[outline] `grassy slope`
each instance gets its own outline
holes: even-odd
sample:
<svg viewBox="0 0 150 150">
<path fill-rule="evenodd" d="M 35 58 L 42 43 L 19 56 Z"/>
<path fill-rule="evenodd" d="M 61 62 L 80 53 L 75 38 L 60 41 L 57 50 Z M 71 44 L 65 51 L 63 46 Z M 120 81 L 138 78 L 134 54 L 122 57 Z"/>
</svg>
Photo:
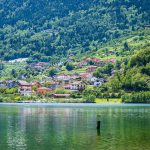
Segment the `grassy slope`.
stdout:
<svg viewBox="0 0 150 150">
<path fill-rule="evenodd" d="M 83 54 L 76 56 L 75 57 L 75 61 L 77 61 L 81 60 L 85 58 L 94 57 L 104 60 L 111 58 L 115 58 L 119 60 L 122 58 L 128 58 L 132 55 L 137 51 L 142 49 L 143 48 L 148 47 L 150 44 L 150 29 L 146 29 L 141 31 L 137 31 L 133 32 L 130 36 L 119 38 L 121 39 L 111 41 L 111 42 L 104 44 L 96 51 L 94 50 L 91 52 L 89 53 L 88 51 L 87 53 L 83 55 Z M 79 72 L 77 73 L 84 72 L 85 72 L 86 68 L 86 67 L 79 69 L 75 69 L 72 71 L 68 71 L 63 67 L 61 74 L 62 73 L 70 74 L 74 73 Z M 127 42 L 129 46 L 130 50 L 128 51 L 124 51 L 124 43 Z M 110 55 L 105 53 L 107 49 L 107 51 L 112 51 L 118 53 L 118 55 Z"/>
<path fill-rule="evenodd" d="M 105 60 L 109 58 L 118 58 L 116 59 L 126 58 L 130 57 L 136 51 L 140 50 L 144 47 L 148 47 L 146 46 L 150 45 L 150 29 L 146 29 L 144 30 L 135 32 L 129 36 L 120 38 L 120 39 L 112 41 L 108 43 L 102 45 L 97 51 L 93 50 L 92 52 L 79 55 L 75 56 L 75 62 L 79 61 L 85 58 L 94 57 L 96 57 Z M 25 67 L 27 65 L 24 63 L 10 64 L 12 63 L 7 63 L 5 64 L 5 68 L 1 73 L 1 75 L 0 80 L 5 79 L 12 78 L 11 74 L 11 70 L 14 69 L 18 72 L 21 70 L 25 71 Z M 67 71 L 65 67 L 63 66 L 61 69 L 60 73 L 70 74 L 77 73 L 81 73 L 86 71 L 86 67 L 84 67 L 80 69 L 75 69 L 72 71 Z M 129 45 L 130 51 L 123 51 L 123 46 L 126 41 Z M 119 56 L 113 55 L 109 55 L 105 54 L 106 49 L 109 51 L 113 51 L 119 54 L 117 55 Z M 36 77 L 33 77 L 33 79 L 35 78 L 37 79 L 42 77 L 40 76 L 44 76 L 48 74 L 47 71 L 45 71 L 41 73 Z"/>
</svg>

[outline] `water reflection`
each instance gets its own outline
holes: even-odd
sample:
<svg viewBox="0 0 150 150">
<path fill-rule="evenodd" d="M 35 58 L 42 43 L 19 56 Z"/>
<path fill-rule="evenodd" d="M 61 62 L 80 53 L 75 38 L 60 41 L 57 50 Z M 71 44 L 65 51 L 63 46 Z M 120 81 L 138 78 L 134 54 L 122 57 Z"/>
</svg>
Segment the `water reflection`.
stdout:
<svg viewBox="0 0 150 150">
<path fill-rule="evenodd" d="M 81 150 L 117 150 L 134 149 L 138 150 L 145 149 L 149 149 L 150 145 L 149 138 L 150 140 L 150 107 L 109 107 L 101 108 L 103 107 L 93 108 L 73 108 L 59 108 L 44 106 L 31 106 L 25 107 L 19 106 L 7 107 L 9 106 L 0 107 L 0 150 L 45 150 L 49 149 L 54 150 L 70 150 L 74 149 Z M 97 114 L 100 115 L 101 125 L 100 131 L 96 129 L 97 123 Z"/>
<path fill-rule="evenodd" d="M 20 118 L 17 117 L 16 119 L 16 116 L 9 116 L 7 120 L 7 140 L 8 150 L 14 150 L 12 149 L 19 150 L 25 150 L 27 149 L 26 138 L 26 130 L 25 117 L 23 116 Z"/>
</svg>

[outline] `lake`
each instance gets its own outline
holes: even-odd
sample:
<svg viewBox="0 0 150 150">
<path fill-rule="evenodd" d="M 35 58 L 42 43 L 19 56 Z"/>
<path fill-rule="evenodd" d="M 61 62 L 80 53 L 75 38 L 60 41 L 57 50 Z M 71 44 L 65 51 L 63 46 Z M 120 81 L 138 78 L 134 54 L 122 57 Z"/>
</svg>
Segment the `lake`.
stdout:
<svg viewBox="0 0 150 150">
<path fill-rule="evenodd" d="M 0 104 L 0 150 L 150 150 L 150 105 L 140 105 L 110 104 L 108 105 L 104 104 L 100 105 L 94 104 Z M 100 115 L 101 125 L 101 130 L 97 131 L 96 127 L 97 123 L 97 116 Z"/>
</svg>

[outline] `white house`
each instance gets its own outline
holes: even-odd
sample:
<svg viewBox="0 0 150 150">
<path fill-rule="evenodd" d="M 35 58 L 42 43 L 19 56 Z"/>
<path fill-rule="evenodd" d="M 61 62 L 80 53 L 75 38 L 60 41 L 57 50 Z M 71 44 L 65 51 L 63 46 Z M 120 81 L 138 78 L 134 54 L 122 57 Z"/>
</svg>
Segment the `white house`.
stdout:
<svg viewBox="0 0 150 150">
<path fill-rule="evenodd" d="M 81 81 L 75 81 L 77 82 L 73 82 L 70 86 L 70 89 L 73 90 L 77 91 L 81 91 L 85 89 L 85 84 Z"/>
<path fill-rule="evenodd" d="M 93 77 L 91 79 L 91 85 L 98 86 L 102 86 L 103 82 L 104 84 L 104 79 L 103 78 L 99 78 Z"/>
</svg>

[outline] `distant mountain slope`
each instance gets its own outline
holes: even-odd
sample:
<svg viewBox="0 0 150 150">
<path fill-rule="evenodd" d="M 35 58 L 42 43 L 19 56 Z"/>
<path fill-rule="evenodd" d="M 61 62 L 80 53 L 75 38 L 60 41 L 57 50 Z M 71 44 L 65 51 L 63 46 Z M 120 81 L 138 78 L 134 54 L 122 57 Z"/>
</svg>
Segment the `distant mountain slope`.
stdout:
<svg viewBox="0 0 150 150">
<path fill-rule="evenodd" d="M 1 0 L 0 3 L 0 58 L 7 60 L 14 59 L 22 57 L 30 57 L 34 60 L 49 61 L 53 55 L 62 57 L 72 50 L 75 53 L 79 53 L 87 51 L 98 48 L 101 44 L 118 37 L 122 36 L 138 29 L 142 28 L 150 23 L 150 12 L 149 8 L 150 4 L 150 1 L 144 0 L 35 0 L 37 1 L 29 0 Z"/>
</svg>

